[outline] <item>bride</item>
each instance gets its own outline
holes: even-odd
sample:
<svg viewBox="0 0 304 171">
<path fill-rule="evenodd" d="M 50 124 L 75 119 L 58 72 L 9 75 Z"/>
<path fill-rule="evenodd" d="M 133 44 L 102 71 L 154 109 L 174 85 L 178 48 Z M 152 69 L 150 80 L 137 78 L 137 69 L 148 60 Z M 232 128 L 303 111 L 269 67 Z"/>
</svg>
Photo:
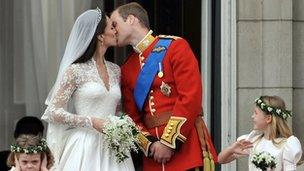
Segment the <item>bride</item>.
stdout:
<svg viewBox="0 0 304 171">
<path fill-rule="evenodd" d="M 96 10 L 89 10 L 80 15 L 77 19 L 70 34 L 64 55 L 61 62 L 56 82 L 46 100 L 47 108 L 41 118 L 49 123 L 47 138 L 48 144 L 54 154 L 56 170 L 73 171 L 105 171 L 109 170 L 114 171 L 122 171 L 134 170 L 132 159 L 128 158 L 123 162 L 117 163 L 112 150 L 106 147 L 103 134 L 101 133 L 106 121 L 106 117 L 110 115 L 115 115 L 121 97 L 120 84 L 120 68 L 115 64 L 105 60 L 104 55 L 108 47 L 116 45 L 116 36 L 110 20 L 98 7 Z"/>
</svg>

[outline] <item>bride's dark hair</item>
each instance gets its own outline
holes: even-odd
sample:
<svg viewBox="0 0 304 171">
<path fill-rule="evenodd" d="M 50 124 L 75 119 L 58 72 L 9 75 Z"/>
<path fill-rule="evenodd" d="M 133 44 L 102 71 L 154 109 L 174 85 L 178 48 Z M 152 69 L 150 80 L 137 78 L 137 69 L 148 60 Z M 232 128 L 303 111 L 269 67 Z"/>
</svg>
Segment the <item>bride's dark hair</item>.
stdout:
<svg viewBox="0 0 304 171">
<path fill-rule="evenodd" d="M 96 30 L 92 39 L 88 47 L 82 56 L 80 57 L 74 62 L 72 63 L 83 63 L 91 59 L 94 54 L 94 53 L 96 49 L 96 45 L 98 40 L 97 37 L 98 35 L 103 34 L 107 23 L 107 19 L 104 11 L 102 11 L 102 14 L 101 19 L 98 25 L 97 26 Z"/>
</svg>

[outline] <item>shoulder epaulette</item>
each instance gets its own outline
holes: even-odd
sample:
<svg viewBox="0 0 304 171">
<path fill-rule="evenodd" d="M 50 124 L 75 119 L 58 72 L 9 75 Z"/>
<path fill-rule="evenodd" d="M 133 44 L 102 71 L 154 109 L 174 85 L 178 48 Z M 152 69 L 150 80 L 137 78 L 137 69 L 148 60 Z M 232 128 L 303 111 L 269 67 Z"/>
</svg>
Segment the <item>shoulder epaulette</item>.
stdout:
<svg viewBox="0 0 304 171">
<path fill-rule="evenodd" d="M 160 35 L 157 37 L 167 39 L 175 39 L 173 40 L 181 39 L 181 37 L 170 35 Z"/>
</svg>

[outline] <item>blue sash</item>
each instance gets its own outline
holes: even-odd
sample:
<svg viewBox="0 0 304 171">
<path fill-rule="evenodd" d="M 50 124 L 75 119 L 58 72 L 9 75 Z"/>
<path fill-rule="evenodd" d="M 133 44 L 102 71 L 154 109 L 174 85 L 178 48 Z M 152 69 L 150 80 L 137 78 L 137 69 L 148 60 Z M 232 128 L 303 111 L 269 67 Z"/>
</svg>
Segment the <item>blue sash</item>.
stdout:
<svg viewBox="0 0 304 171">
<path fill-rule="evenodd" d="M 162 63 L 162 61 L 165 56 L 167 50 L 169 46 L 172 41 L 172 39 L 160 39 L 148 57 L 138 77 L 133 94 L 135 99 L 135 101 L 139 111 L 141 112 L 148 94 L 153 81 L 155 76 L 157 73 L 159 66 L 158 68 L 158 63 Z"/>
</svg>

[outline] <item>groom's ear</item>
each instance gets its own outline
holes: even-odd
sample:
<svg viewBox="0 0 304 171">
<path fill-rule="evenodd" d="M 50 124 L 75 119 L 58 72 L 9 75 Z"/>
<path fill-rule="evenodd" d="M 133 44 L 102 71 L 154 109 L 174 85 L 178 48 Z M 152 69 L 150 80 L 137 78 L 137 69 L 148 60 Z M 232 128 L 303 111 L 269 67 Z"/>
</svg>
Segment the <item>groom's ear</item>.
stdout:
<svg viewBox="0 0 304 171">
<path fill-rule="evenodd" d="M 126 22 L 129 24 L 131 24 L 131 25 L 137 22 L 139 20 L 133 15 L 129 15 L 127 18 Z"/>
</svg>

